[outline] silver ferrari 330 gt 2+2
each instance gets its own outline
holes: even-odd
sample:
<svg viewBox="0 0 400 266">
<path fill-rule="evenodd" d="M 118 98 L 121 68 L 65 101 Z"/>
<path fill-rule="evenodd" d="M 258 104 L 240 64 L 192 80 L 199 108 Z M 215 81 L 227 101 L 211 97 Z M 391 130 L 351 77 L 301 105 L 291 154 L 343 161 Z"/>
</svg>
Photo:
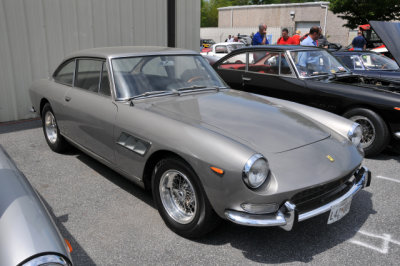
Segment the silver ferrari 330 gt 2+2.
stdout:
<svg viewBox="0 0 400 266">
<path fill-rule="evenodd" d="M 30 94 L 34 109 L 42 118 L 44 135 L 49 146 L 55 152 L 63 152 L 68 144 L 73 144 L 83 151 L 144 188 L 151 189 L 159 213 L 168 227 L 184 237 L 198 237 L 212 230 L 221 218 L 246 226 L 279 226 L 286 230 L 291 230 L 294 224 L 330 211 L 328 223 L 337 221 L 349 212 L 352 199 L 357 192 L 370 184 L 371 175 L 368 169 L 362 166 L 363 152 L 359 145 L 362 132 L 358 124 L 330 113 L 291 102 L 251 94 L 230 89 L 199 54 L 188 50 L 159 47 L 109 47 L 88 49 L 74 53 L 66 57 L 50 78 L 37 81 L 31 87 Z"/>
</svg>

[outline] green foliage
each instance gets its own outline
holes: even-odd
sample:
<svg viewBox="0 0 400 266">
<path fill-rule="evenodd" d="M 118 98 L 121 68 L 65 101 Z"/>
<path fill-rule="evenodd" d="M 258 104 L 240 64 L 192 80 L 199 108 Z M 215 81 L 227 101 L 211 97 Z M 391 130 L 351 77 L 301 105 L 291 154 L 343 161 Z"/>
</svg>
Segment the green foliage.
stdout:
<svg viewBox="0 0 400 266">
<path fill-rule="evenodd" d="M 268 4 L 291 3 L 307 2 L 311 2 L 313 0 L 207 0 L 201 0 L 201 27 L 218 27 L 218 8 L 221 7 L 231 6 L 244 5 L 253 5 Z"/>
<path fill-rule="evenodd" d="M 338 17 L 342 18 L 347 21 L 343 26 L 352 29 L 356 29 L 359 25 L 368 24 L 370 20 L 387 21 L 400 19 L 400 0 L 334 0 L 330 0 L 329 9 L 335 14 L 339 14 Z"/>
</svg>

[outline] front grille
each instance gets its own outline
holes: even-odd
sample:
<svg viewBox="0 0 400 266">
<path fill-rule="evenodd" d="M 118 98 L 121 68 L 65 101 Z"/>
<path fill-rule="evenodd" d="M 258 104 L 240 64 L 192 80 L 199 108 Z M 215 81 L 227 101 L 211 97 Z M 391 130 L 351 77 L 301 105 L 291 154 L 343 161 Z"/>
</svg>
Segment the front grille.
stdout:
<svg viewBox="0 0 400 266">
<path fill-rule="evenodd" d="M 359 181 L 362 175 L 355 175 L 353 179 L 353 172 L 351 174 L 329 183 L 308 189 L 296 194 L 292 197 L 290 201 L 296 205 L 296 209 L 301 213 L 317 208 L 340 197 L 349 191 L 353 185 Z"/>
</svg>

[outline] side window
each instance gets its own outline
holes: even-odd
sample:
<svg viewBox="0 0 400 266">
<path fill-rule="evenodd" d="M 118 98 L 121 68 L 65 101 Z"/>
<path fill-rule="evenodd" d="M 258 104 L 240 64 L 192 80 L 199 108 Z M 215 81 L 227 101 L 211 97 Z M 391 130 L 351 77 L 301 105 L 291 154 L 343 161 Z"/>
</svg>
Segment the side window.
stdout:
<svg viewBox="0 0 400 266">
<path fill-rule="evenodd" d="M 75 60 L 76 59 L 72 60 L 63 64 L 56 72 L 53 76 L 54 80 L 59 83 L 72 86 L 75 68 Z"/>
<path fill-rule="evenodd" d="M 166 61 L 168 60 L 162 61 L 161 57 L 157 56 L 159 57 L 155 57 L 146 62 L 142 69 L 142 73 L 146 75 L 154 75 L 159 76 L 168 77 L 167 71 L 166 71 L 165 67 L 171 65 L 169 64 L 173 64 L 173 61 Z"/>
<path fill-rule="evenodd" d="M 103 62 L 103 64 L 101 78 L 99 93 L 107 96 L 111 96 L 110 86 L 109 79 L 108 75 L 106 62 Z"/>
<path fill-rule="evenodd" d="M 75 82 L 74 86 L 77 87 L 94 92 L 98 92 L 99 88 L 100 75 L 102 68 L 103 61 L 90 59 L 79 59 L 77 63 L 77 70 L 76 75 Z"/>
<path fill-rule="evenodd" d="M 228 69 L 241 70 L 245 70 L 246 66 L 246 53 L 242 53 L 228 58 L 221 63 L 218 67 L 220 69 Z"/>
<path fill-rule="evenodd" d="M 256 72 L 266 74 L 271 74 L 278 75 L 279 73 L 279 67 L 281 58 L 280 53 L 274 52 L 263 52 L 263 54 L 259 53 L 261 52 L 257 52 L 253 54 L 253 60 L 250 61 L 253 62 L 249 64 L 248 71 L 252 72 Z M 285 59 L 286 63 L 286 66 L 289 67 L 287 62 Z"/>
<path fill-rule="evenodd" d="M 281 54 L 280 59 L 281 57 L 281 63 L 280 68 L 281 66 L 280 73 L 282 75 L 291 75 L 293 74 L 291 69 L 289 65 L 290 64 L 288 59 L 287 58 L 284 54 Z"/>
</svg>

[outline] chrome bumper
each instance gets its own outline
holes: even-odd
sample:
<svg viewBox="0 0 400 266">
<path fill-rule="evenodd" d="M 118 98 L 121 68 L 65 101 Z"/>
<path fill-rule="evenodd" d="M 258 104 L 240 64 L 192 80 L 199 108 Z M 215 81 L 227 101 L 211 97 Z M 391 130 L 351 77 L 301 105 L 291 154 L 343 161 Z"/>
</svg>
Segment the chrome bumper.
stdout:
<svg viewBox="0 0 400 266">
<path fill-rule="evenodd" d="M 295 222 L 300 222 L 311 218 L 329 211 L 332 207 L 353 196 L 363 188 L 369 186 L 371 181 L 371 172 L 365 167 L 361 167 L 357 173 L 362 175 L 358 183 L 354 184 L 348 192 L 335 200 L 317 208 L 303 213 L 298 213 L 294 204 L 287 200 L 282 207 L 276 213 L 270 214 L 251 214 L 243 212 L 231 210 L 226 210 L 225 215 L 229 221 L 242 225 L 263 227 L 272 226 L 279 226 L 288 231 L 291 230 Z"/>
</svg>

